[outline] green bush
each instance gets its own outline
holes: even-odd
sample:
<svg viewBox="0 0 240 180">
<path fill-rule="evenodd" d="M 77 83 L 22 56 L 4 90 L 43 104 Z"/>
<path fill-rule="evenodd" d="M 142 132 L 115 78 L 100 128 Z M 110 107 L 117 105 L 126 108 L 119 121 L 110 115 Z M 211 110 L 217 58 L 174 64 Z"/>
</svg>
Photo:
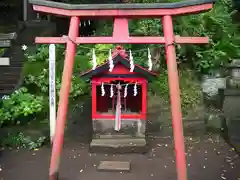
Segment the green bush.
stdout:
<svg viewBox="0 0 240 180">
<path fill-rule="evenodd" d="M 187 110 L 195 108 L 201 102 L 202 94 L 201 90 L 200 83 L 196 80 L 194 71 L 188 70 L 190 69 L 186 69 L 184 70 L 180 70 L 179 73 L 179 77 L 181 96 L 181 101 L 183 113 L 187 113 Z M 168 79 L 168 75 L 167 70 L 162 70 L 160 76 L 154 81 L 149 84 L 149 91 L 153 94 L 155 94 L 160 96 L 167 101 L 169 101 L 169 92 Z"/>
<path fill-rule="evenodd" d="M 12 94 L 9 96 L 4 96 L 0 103 L 1 104 L 0 113 L 0 128 L 2 125 L 6 125 L 18 123 L 18 124 L 23 122 L 22 121 L 26 120 L 27 117 L 33 117 L 31 116 L 36 115 L 39 113 L 43 110 L 43 97 L 34 95 L 29 93 L 28 93 L 27 89 L 23 87 L 16 91 Z"/>
<path fill-rule="evenodd" d="M 1 144 L 2 146 L 11 147 L 23 148 L 27 148 L 31 150 L 41 147 L 46 139 L 46 137 L 40 137 L 35 140 L 32 140 L 31 137 L 25 135 L 24 133 L 20 132 L 18 133 L 10 133 L 5 137 L 2 140 Z"/>
</svg>

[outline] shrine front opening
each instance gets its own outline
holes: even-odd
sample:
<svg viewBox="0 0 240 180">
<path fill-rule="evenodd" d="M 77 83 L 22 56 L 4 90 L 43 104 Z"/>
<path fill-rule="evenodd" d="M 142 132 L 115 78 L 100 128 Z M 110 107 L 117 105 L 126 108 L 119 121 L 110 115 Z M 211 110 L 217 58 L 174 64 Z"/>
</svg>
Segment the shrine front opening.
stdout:
<svg viewBox="0 0 240 180">
<path fill-rule="evenodd" d="M 176 16 L 207 11 L 212 9 L 215 0 L 191 0 L 172 3 L 149 3 L 137 4 L 133 3 L 111 4 L 72 4 L 60 3 L 44 0 L 28 0 L 33 5 L 33 9 L 40 12 L 70 17 L 70 24 L 68 36 L 58 37 L 37 37 L 35 41 L 36 43 L 47 44 L 66 44 L 65 60 L 64 64 L 58 109 L 56 131 L 53 142 L 52 153 L 49 176 L 49 180 L 54 180 L 58 179 L 61 153 L 63 146 L 64 130 L 66 121 L 68 104 L 68 99 L 70 91 L 73 67 L 77 44 L 164 44 L 165 46 L 166 58 L 168 70 L 170 100 L 171 104 L 173 129 L 176 160 L 176 167 L 178 180 L 187 180 L 187 173 L 183 132 L 181 106 L 178 73 L 176 59 L 175 44 L 204 44 L 209 42 L 208 37 L 183 37 L 174 35 L 172 16 Z M 92 18 L 113 18 L 114 22 L 113 35 L 109 37 L 79 37 L 79 28 L 80 20 L 85 17 Z M 128 19 L 132 18 L 162 18 L 162 21 L 164 37 L 154 36 L 147 37 L 129 36 Z"/>
<path fill-rule="evenodd" d="M 116 89 L 117 91 L 116 85 L 120 84 L 123 88 L 127 87 L 127 91 L 126 93 L 128 98 L 125 98 L 125 88 L 121 92 L 121 107 L 122 111 L 121 114 L 126 115 L 131 115 L 131 114 L 135 115 L 139 115 L 142 111 L 142 86 L 140 85 L 136 85 L 137 87 L 137 93 L 138 94 L 134 95 L 135 84 L 131 83 L 130 81 L 124 80 L 114 81 L 114 80 L 107 83 L 103 84 L 106 85 L 104 89 L 106 95 L 102 96 L 102 86 L 97 84 L 96 89 L 96 97 L 97 95 L 96 103 L 97 101 L 96 109 L 97 113 L 105 115 L 111 115 L 115 113 L 116 111 L 117 96 Z M 111 87 L 113 84 L 113 89 L 112 87 L 114 94 L 112 98 L 111 96 Z"/>
</svg>

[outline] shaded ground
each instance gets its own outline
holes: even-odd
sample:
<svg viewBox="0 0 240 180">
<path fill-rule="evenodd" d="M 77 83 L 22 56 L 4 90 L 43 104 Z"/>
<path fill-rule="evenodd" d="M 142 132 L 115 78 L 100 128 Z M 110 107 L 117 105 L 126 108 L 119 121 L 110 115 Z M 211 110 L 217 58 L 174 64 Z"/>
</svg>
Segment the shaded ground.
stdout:
<svg viewBox="0 0 240 180">
<path fill-rule="evenodd" d="M 89 138 L 92 132 L 91 127 L 91 112 L 90 103 L 80 104 L 73 109 L 69 116 L 68 126 L 66 134 L 65 143 L 61 161 L 60 174 L 60 180 L 94 180 L 92 179 L 105 180 L 114 177 L 114 180 L 157 180 L 161 179 L 166 180 L 176 180 L 176 173 L 172 134 L 172 129 L 166 126 L 160 129 L 160 133 L 149 136 L 149 152 L 146 154 L 99 154 L 94 153 L 92 154 L 88 153 Z M 185 129 L 187 165 L 188 170 L 189 180 L 240 180 L 240 159 L 236 152 L 222 139 L 215 135 L 207 135 L 202 132 L 201 123 L 196 125 L 190 127 L 189 130 Z M 21 150 L 6 150 L 0 151 L 0 180 L 44 180 L 48 179 L 49 158 L 50 158 L 51 150 L 48 146 L 35 151 Z M 131 161 L 131 173 L 111 172 L 99 172 L 95 169 L 101 160 L 108 160 Z M 159 132 L 159 128 L 155 131 Z"/>
<path fill-rule="evenodd" d="M 93 179 L 104 180 L 112 176 L 116 180 L 120 180 L 124 179 L 129 180 L 140 180 L 153 179 L 176 180 L 176 174 L 174 157 L 172 140 L 171 137 L 164 137 L 154 136 L 156 137 L 151 137 L 149 153 L 144 155 L 138 154 L 126 154 L 122 155 L 108 154 L 92 154 L 88 153 L 88 145 L 83 143 L 82 144 L 75 141 L 67 141 L 64 149 L 61 163 L 60 180 L 66 180 Z M 186 148 L 189 179 L 200 180 L 222 180 L 220 179 L 236 180 L 240 180 L 240 161 L 239 157 L 232 148 L 227 145 L 222 139 L 219 139 L 215 136 L 205 135 L 201 137 L 192 137 L 186 138 Z M 17 150 L 7 151 L 3 151 L 0 158 L 0 165 L 1 169 L 0 176 L 0 180 L 44 180 L 49 179 L 47 175 L 49 166 L 50 148 L 45 147 L 37 151 Z M 97 172 L 96 167 L 101 160 L 110 160 L 131 161 L 131 173 L 111 172 Z"/>
</svg>

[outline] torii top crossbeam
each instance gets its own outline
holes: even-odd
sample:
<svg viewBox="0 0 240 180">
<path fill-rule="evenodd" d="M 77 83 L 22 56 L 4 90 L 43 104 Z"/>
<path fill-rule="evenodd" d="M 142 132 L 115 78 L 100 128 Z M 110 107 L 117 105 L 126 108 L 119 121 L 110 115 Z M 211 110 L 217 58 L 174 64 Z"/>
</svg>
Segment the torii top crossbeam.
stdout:
<svg viewBox="0 0 240 180">
<path fill-rule="evenodd" d="M 212 8 L 213 0 L 191 0 L 172 3 L 140 3 L 118 4 L 71 4 L 61 3 L 43 0 L 28 0 L 32 4 L 35 11 L 39 11 L 51 14 L 55 14 L 67 16 L 93 17 L 120 17 L 135 18 L 142 17 L 140 18 L 147 17 L 154 17 L 166 15 L 180 15 L 190 13 L 196 13 L 208 10 Z"/>
<path fill-rule="evenodd" d="M 68 99 L 70 91 L 73 67 L 77 44 L 165 44 L 166 60 L 167 60 L 170 97 L 172 114 L 172 120 L 176 159 L 176 167 L 178 180 L 187 180 L 187 174 L 182 120 L 180 93 L 176 59 L 175 44 L 178 43 L 187 43 L 191 44 L 195 43 L 199 44 L 208 43 L 208 37 L 182 37 L 174 35 L 173 27 L 172 16 L 197 13 L 203 12 L 211 9 L 215 0 L 190 0 L 174 3 L 128 4 L 66 4 L 43 0 L 29 0 L 35 11 L 58 15 L 71 17 L 68 36 L 64 37 L 37 37 L 35 41 L 37 43 L 50 44 L 65 43 L 67 44 L 66 49 L 64 65 L 57 117 L 56 133 L 54 137 L 49 177 L 50 180 L 57 180 L 59 171 L 60 158 L 63 145 L 64 129 L 66 121 L 68 104 Z M 79 25 L 82 17 L 95 18 L 114 18 L 114 22 L 113 35 L 109 37 L 79 37 Z M 129 34 L 128 21 L 131 18 L 162 18 L 162 21 L 164 37 L 155 36 L 135 37 L 137 36 L 131 37 Z"/>
<path fill-rule="evenodd" d="M 192 0 L 180 2 L 173 3 L 169 3 L 135 4 L 84 4 L 78 5 L 68 4 L 49 1 L 43 0 L 29 0 L 29 2 L 33 4 L 33 9 L 36 11 L 52 14 L 72 17 L 75 16 L 79 17 L 100 18 L 107 18 L 111 17 L 116 19 L 125 18 L 148 18 L 152 17 L 157 18 L 168 15 L 172 16 L 179 15 L 194 13 L 198 13 L 202 11 L 206 11 L 212 8 L 213 4 L 213 0 Z M 77 37 L 74 43 L 81 44 L 165 44 L 165 38 L 157 36 L 147 37 L 133 37 L 129 36 L 128 24 L 127 21 L 123 22 L 123 21 L 114 22 L 114 28 L 113 37 Z M 208 37 L 175 37 L 175 42 L 181 44 L 208 43 Z M 53 37 L 49 38 L 45 37 L 36 37 L 36 43 L 56 43 L 61 44 L 67 42 L 67 39 L 62 37 Z M 118 34 L 117 31 L 121 31 Z"/>
</svg>

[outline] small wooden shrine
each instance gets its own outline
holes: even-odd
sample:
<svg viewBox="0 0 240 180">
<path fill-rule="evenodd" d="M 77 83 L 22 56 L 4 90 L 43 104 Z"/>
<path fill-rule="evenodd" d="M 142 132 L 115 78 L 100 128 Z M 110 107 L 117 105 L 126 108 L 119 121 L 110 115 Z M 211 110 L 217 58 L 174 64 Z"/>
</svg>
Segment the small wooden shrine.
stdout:
<svg viewBox="0 0 240 180">
<path fill-rule="evenodd" d="M 107 62 L 99 66 L 93 67 L 93 69 L 81 75 L 81 77 L 91 79 L 92 89 L 92 111 L 93 133 L 93 139 L 90 147 L 99 146 L 113 147 L 136 146 L 146 146 L 145 136 L 147 116 L 147 82 L 157 75 L 156 74 L 134 63 L 131 53 L 128 55 L 122 47 L 118 46 L 111 54 Z"/>
</svg>

